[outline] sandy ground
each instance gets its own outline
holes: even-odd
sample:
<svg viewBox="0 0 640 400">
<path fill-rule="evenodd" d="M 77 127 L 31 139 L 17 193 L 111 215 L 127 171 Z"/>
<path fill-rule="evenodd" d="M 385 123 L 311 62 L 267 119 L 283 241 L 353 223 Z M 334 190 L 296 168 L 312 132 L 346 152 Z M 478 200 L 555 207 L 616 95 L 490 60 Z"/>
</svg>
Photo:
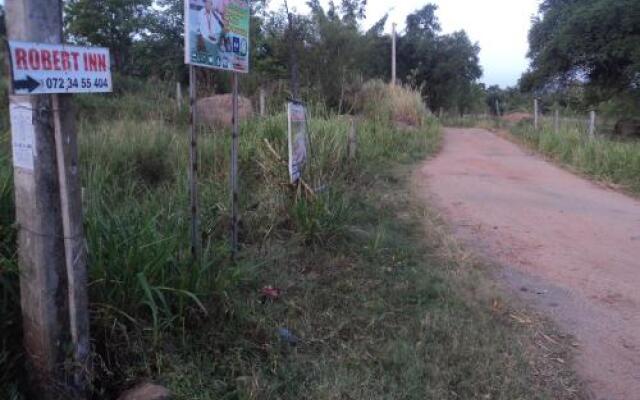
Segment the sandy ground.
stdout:
<svg viewBox="0 0 640 400">
<path fill-rule="evenodd" d="M 503 266 L 500 278 L 518 295 L 553 318 L 565 332 L 575 336 L 578 350 L 577 369 L 597 399 L 640 400 L 640 202 L 571 174 L 487 131 L 476 129 L 446 129 L 443 153 L 424 164 L 417 173 L 417 178 L 427 182 L 425 195 L 438 205 L 458 236 L 471 248 Z"/>
</svg>

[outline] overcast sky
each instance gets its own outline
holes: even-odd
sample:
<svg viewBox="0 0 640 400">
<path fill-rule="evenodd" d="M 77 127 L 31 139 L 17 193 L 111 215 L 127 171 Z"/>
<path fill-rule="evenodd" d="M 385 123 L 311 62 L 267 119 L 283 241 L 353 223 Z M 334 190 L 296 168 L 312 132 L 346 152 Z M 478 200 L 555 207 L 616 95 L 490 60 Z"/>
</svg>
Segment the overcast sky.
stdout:
<svg viewBox="0 0 640 400">
<path fill-rule="evenodd" d="M 368 0 L 366 27 L 370 26 L 388 12 L 390 16 L 387 30 L 390 31 L 391 22 L 399 23 L 399 29 L 403 29 L 406 16 L 410 13 L 428 3 L 438 4 L 439 9 L 437 13 L 444 33 L 464 29 L 474 42 L 478 42 L 481 48 L 480 59 L 485 74 L 480 80 L 489 85 L 497 84 L 503 87 L 515 85 L 519 77 L 528 67 L 526 56 L 528 48 L 527 36 L 532 17 L 536 12 L 540 0 L 397 0 L 393 1 L 379 0 Z M 306 0 L 288 0 L 290 7 L 295 7 L 301 12 L 307 12 Z M 271 0 L 271 7 L 279 7 L 282 0 Z M 340 0 L 334 0 L 338 5 Z"/>
</svg>

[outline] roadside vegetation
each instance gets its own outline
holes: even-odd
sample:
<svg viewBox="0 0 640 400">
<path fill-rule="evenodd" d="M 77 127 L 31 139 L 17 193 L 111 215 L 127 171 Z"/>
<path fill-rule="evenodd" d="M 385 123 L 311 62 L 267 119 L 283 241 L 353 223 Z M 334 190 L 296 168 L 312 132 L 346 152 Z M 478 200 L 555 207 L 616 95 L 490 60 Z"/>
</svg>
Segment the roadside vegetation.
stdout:
<svg viewBox="0 0 640 400">
<path fill-rule="evenodd" d="M 523 121 L 514 126 L 511 130 L 514 136 L 536 150 L 563 164 L 597 180 L 617 186 L 636 195 L 640 194 L 640 141 L 630 138 L 624 139 L 609 135 L 598 135 L 589 138 L 584 122 L 563 121 L 559 132 L 555 131 L 552 120 L 546 120 L 537 132 L 530 121 Z"/>
<path fill-rule="evenodd" d="M 472 260 L 449 239 L 432 211 L 417 204 L 409 191 L 409 167 L 439 149 L 440 127 L 424 108 L 416 123 L 408 127 L 405 120 L 416 117 L 415 93 L 405 89 L 391 88 L 387 97 L 409 110 L 400 129 L 384 107 L 376 111 L 376 102 L 363 102 L 362 110 L 370 110 L 357 121 L 358 142 L 357 159 L 349 160 L 346 149 L 350 118 L 331 114 L 311 119 L 313 161 L 306 172 L 311 186 L 324 188 L 313 195 L 290 187 L 285 167 L 267 144 L 282 158 L 286 154 L 285 117 L 283 113 L 243 122 L 241 138 L 242 227 L 240 256 L 232 262 L 228 246 L 228 177 L 229 131 L 201 128 L 201 188 L 204 240 L 204 260 L 194 265 L 189 258 L 186 112 L 177 112 L 168 90 L 156 84 L 111 97 L 93 96 L 78 98 L 80 120 L 79 131 L 87 241 L 89 247 L 90 291 L 96 398 L 110 398 L 143 379 L 152 379 L 165 385 L 180 399 L 243 398 L 251 399 L 348 398 L 476 398 L 511 399 L 575 398 L 573 375 L 568 370 L 549 365 L 532 341 L 540 326 L 512 316 Z M 10 159 L 4 142 L 0 170 L 1 230 L 0 307 L 3 317 L 0 341 L 0 398 L 20 399 L 22 380 L 17 284 Z M 565 347 L 555 347 L 558 357 L 570 360 Z M 383 91 L 385 84 L 373 83 L 369 85 Z"/>
</svg>

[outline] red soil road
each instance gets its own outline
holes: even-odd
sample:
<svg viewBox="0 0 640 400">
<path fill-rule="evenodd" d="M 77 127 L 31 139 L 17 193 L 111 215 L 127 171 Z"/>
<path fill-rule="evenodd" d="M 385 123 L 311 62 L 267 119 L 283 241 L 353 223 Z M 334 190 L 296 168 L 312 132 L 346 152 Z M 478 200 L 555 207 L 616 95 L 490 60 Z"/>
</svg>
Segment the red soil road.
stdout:
<svg viewBox="0 0 640 400">
<path fill-rule="evenodd" d="M 453 227 L 455 232 L 469 247 L 503 266 L 500 278 L 529 303 L 550 315 L 564 331 L 575 336 L 578 350 L 577 369 L 597 399 L 640 400 L 640 202 L 571 174 L 487 131 L 478 129 L 446 129 L 443 152 L 437 157 L 425 163 L 415 175 L 425 195 L 440 208 Z"/>
</svg>

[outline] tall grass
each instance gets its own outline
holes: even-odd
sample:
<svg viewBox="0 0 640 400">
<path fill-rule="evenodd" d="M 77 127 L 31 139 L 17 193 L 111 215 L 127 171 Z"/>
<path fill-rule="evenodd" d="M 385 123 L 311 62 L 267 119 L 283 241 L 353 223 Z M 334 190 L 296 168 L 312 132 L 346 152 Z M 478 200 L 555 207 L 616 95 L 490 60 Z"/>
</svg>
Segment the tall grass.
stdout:
<svg viewBox="0 0 640 400">
<path fill-rule="evenodd" d="M 287 154 L 285 114 L 244 121 L 241 128 L 240 165 L 241 252 L 232 261 L 228 244 L 230 132 L 200 127 L 200 191 L 204 256 L 198 264 L 189 259 L 188 163 L 187 115 L 177 112 L 166 92 L 145 89 L 109 97 L 89 96 L 81 99 L 79 130 L 85 224 L 89 256 L 91 324 L 95 356 L 95 398 L 115 398 L 122 389 L 146 377 L 162 381 L 179 399 L 418 398 L 544 398 L 546 387 L 531 376 L 528 356 L 517 339 L 523 333 L 483 306 L 487 299 L 468 301 L 460 286 L 476 284 L 478 276 L 466 277 L 473 268 L 450 255 L 440 255 L 442 234 L 434 229 L 426 242 L 422 226 L 426 211 L 413 205 L 403 177 L 396 171 L 436 151 L 440 143 L 439 127 L 413 91 L 374 84 L 388 95 L 362 98 L 366 116 L 357 122 L 358 142 L 357 159 L 348 159 L 347 138 L 352 120 L 323 110 L 310 121 L 312 159 L 304 177 L 315 190 L 313 195 L 288 184 L 288 171 L 281 159 Z M 0 206 L 3 212 L 0 282 L 0 308 L 13 327 L 18 326 L 15 266 L 15 246 L 11 226 L 12 194 L 9 160 L 0 160 Z M 0 331 L 0 389 L 18 378 L 9 368 L 20 365 L 17 341 L 19 330 Z M 269 285 L 283 289 L 282 299 L 272 301 L 261 297 L 260 288 Z M 282 327 L 301 337 L 295 348 L 277 335 Z M 398 128 L 396 107 L 418 125 Z"/>
<path fill-rule="evenodd" d="M 18 275 L 16 261 L 16 233 L 13 226 L 14 218 L 12 175 L 10 164 L 8 137 L 4 136 L 0 140 L 0 313 L 1 317 L 0 322 L 0 398 L 12 399 L 17 398 L 17 390 L 14 383 L 23 372 L 20 361 L 20 352 L 15 350 L 21 347 L 21 326 L 19 308 Z"/>
<path fill-rule="evenodd" d="M 535 131 L 529 122 L 521 122 L 511 129 L 513 134 L 535 149 L 554 159 L 598 180 L 618 185 L 636 194 L 640 194 L 640 141 L 629 139 L 620 139 L 599 134 L 592 138 L 588 135 L 586 122 L 579 120 L 564 120 L 561 125 L 559 133 L 554 131 L 552 119 L 543 121 L 540 131 Z"/>
<path fill-rule="evenodd" d="M 358 160 L 347 161 L 346 144 L 350 120 L 338 117 L 312 118 L 310 122 L 312 160 L 305 176 L 315 186 L 324 187 L 315 200 L 299 195 L 287 185 L 287 170 L 270 151 L 265 140 L 283 157 L 287 154 L 286 122 L 284 113 L 244 122 L 241 129 L 240 167 L 241 171 L 242 255 L 235 263 L 229 259 L 228 236 L 228 191 L 230 142 L 230 132 L 200 128 L 200 184 L 204 256 L 201 263 L 193 264 L 189 256 L 189 228 L 187 168 L 188 152 L 186 115 L 177 113 L 167 90 L 154 90 L 144 86 L 134 94 L 128 91 L 115 96 L 84 96 L 78 98 L 80 147 L 85 220 L 90 270 L 90 293 L 93 335 L 97 343 L 98 382 L 109 382 L 96 390 L 107 392 L 133 375 L 124 366 L 140 366 L 140 349 L 150 345 L 147 355 L 167 338 L 185 335 L 213 314 L 220 316 L 235 312 L 230 293 L 237 290 L 263 263 L 259 254 L 276 257 L 269 249 L 283 242 L 305 246 L 329 246 L 344 239 L 351 206 L 344 196 L 350 182 L 365 171 L 370 164 L 413 159 L 425 153 L 436 141 L 434 122 L 419 116 L 426 129 L 411 133 L 400 132 L 388 121 L 364 121 L 359 126 Z M 8 317 L 2 324 L 17 324 L 17 291 L 15 269 L 15 245 L 12 230 L 12 200 L 11 171 L 8 159 L 3 158 L 0 173 L 1 240 L 0 307 Z M 4 365 L 15 351 L 8 353 L 3 329 L 0 353 Z M 11 378 L 0 375 L 4 382 Z"/>
</svg>

